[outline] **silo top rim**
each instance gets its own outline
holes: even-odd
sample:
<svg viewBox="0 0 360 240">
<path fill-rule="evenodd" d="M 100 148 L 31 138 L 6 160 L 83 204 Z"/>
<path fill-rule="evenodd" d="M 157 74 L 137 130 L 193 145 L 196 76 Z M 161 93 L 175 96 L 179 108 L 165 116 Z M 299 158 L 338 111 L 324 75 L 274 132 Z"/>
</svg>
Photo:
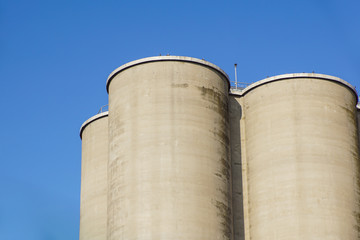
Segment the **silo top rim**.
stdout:
<svg viewBox="0 0 360 240">
<path fill-rule="evenodd" d="M 258 81 L 250 85 L 244 89 L 242 90 L 240 95 L 244 95 L 248 92 L 257 87 L 271 82 L 289 79 L 298 78 L 312 78 L 326 80 L 337 82 L 344 85 L 353 91 L 357 98 L 357 93 L 355 87 L 353 86 L 349 83 L 340 78 L 328 75 L 315 73 L 292 73 L 290 74 L 284 74 L 271 77 Z"/>
<path fill-rule="evenodd" d="M 90 124 L 92 122 L 101 118 L 109 116 L 108 115 L 108 111 L 104 112 L 102 112 L 91 117 L 82 124 L 80 128 L 80 137 L 82 140 L 82 133 L 86 126 Z"/>
<path fill-rule="evenodd" d="M 154 57 L 149 57 L 136 60 L 125 64 L 115 69 L 109 76 L 107 80 L 106 85 L 107 92 L 109 92 L 108 88 L 111 81 L 114 76 L 120 72 L 126 69 L 139 64 L 151 62 L 162 61 L 175 61 L 190 62 L 203 65 L 214 69 L 221 73 L 223 75 L 224 75 L 230 87 L 230 81 L 228 75 L 219 67 L 207 61 L 195 58 L 182 56 L 156 56 Z"/>
</svg>

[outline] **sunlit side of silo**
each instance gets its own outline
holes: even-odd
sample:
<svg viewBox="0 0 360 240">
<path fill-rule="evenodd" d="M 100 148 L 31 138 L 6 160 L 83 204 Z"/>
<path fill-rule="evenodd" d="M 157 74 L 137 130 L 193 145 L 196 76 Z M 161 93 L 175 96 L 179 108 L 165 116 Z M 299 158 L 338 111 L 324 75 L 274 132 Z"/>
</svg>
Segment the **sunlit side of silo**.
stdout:
<svg viewBox="0 0 360 240">
<path fill-rule="evenodd" d="M 232 226 L 230 180 L 229 131 L 227 112 L 229 83 L 226 75 L 217 67 L 205 61 L 191 58 L 170 56 L 143 59 L 123 66 L 113 72 L 108 79 L 109 105 L 109 212 L 108 239 L 218 239 L 232 239 Z"/>
<path fill-rule="evenodd" d="M 79 238 L 81 240 L 106 240 L 107 222 L 107 173 L 108 151 L 108 112 L 104 112 L 94 116 L 83 123 L 80 132 L 80 136 L 82 139 L 82 160 L 81 183 L 80 225 Z"/>
<path fill-rule="evenodd" d="M 245 151 L 242 161 L 246 163 L 245 173 L 247 182 L 246 211 L 248 215 L 247 223 L 248 227 L 247 237 L 254 240 L 267 239 L 282 240 L 297 239 L 359 239 L 359 157 L 356 112 L 357 95 L 353 88 L 341 79 L 321 74 L 288 74 L 267 79 L 254 84 L 243 91 L 242 117 L 245 125 L 244 138 Z"/>
</svg>

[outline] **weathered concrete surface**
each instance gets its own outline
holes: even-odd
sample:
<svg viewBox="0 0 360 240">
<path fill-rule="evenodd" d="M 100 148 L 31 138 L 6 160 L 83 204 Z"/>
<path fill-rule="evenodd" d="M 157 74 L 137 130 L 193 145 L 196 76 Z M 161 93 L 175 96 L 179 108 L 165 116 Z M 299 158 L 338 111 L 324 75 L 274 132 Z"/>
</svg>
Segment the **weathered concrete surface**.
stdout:
<svg viewBox="0 0 360 240">
<path fill-rule="evenodd" d="M 243 201 L 246 200 L 244 194 L 242 176 L 243 168 L 241 158 L 242 151 L 241 142 L 241 125 L 242 111 L 240 103 L 242 97 L 234 95 L 229 95 L 229 113 L 230 135 L 231 157 L 232 186 L 232 197 L 233 219 L 233 224 L 234 240 L 245 240 L 244 206 Z"/>
<path fill-rule="evenodd" d="M 211 66 L 177 59 L 167 61 L 144 61 L 111 75 L 109 87 L 109 163 L 108 240 L 123 239 L 175 239 L 179 240 L 204 239 L 210 240 L 221 239 L 232 239 L 231 189 L 231 178 L 229 145 L 228 102 L 228 82 L 225 75 Z"/>
<path fill-rule="evenodd" d="M 96 115 L 83 124 L 80 131 L 80 135 L 82 138 L 82 157 L 81 190 L 80 217 L 80 225 L 79 240 L 106 240 L 107 222 L 107 172 L 108 150 L 108 121 L 107 112 Z"/>
<path fill-rule="evenodd" d="M 356 106 L 357 98 L 352 88 L 339 81 L 327 80 L 325 74 L 322 79 L 312 78 L 310 73 L 309 77 L 303 76 L 291 79 L 276 81 L 276 77 L 270 81 L 248 88 L 243 98 L 242 112 L 245 123 L 245 148 L 246 154 L 241 156 L 247 164 L 249 227 L 248 239 L 259 240 L 267 239 L 272 240 L 329 239 L 359 239 L 360 220 L 359 197 L 359 160 L 358 137 L 356 118 Z"/>
</svg>

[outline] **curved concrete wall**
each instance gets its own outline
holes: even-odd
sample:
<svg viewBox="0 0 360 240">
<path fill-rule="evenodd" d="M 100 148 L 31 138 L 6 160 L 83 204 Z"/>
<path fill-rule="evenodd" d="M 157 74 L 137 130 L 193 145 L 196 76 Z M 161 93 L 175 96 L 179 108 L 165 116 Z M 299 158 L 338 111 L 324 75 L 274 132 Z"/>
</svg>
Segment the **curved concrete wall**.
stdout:
<svg viewBox="0 0 360 240">
<path fill-rule="evenodd" d="M 325 75 L 319 76 L 300 74 L 285 79 L 280 76 L 265 80 L 247 88 L 243 95 L 242 113 L 245 124 L 245 130 L 246 174 L 248 185 L 248 204 L 247 208 L 249 219 L 249 234 L 246 239 L 258 240 L 267 239 L 272 240 L 329 239 L 358 239 L 360 226 L 359 203 L 360 183 L 358 138 L 356 118 L 356 111 L 357 95 L 349 85 Z"/>
<path fill-rule="evenodd" d="M 81 182 L 80 224 L 79 240 L 106 240 L 107 220 L 107 173 L 108 151 L 108 113 L 104 112 L 96 115 L 85 122 L 82 126 L 80 132 L 80 136 L 82 139 L 82 159 Z"/>
<path fill-rule="evenodd" d="M 233 220 L 233 226 L 234 240 L 245 240 L 245 230 L 246 222 L 243 220 L 247 217 L 244 211 L 244 206 L 246 206 L 246 201 L 245 197 L 247 196 L 246 187 L 247 186 L 246 177 L 243 173 L 243 169 L 246 165 L 242 160 L 241 156 L 246 151 L 242 151 L 241 143 L 245 143 L 242 138 L 243 137 L 242 130 L 244 130 L 244 125 L 241 121 L 242 117 L 242 112 L 241 103 L 242 98 L 232 95 L 229 98 L 229 105 L 228 110 L 229 114 L 230 136 L 231 158 L 232 187 L 232 198 Z"/>
<path fill-rule="evenodd" d="M 360 151 L 360 103 L 358 103 L 356 107 L 357 113 L 357 121 L 358 133 L 359 149 Z"/>
<path fill-rule="evenodd" d="M 108 81 L 109 99 L 109 160 L 108 239 L 187 239 L 232 239 L 229 143 L 229 130 L 227 114 L 229 82 L 226 75 L 214 65 L 198 59 L 171 56 L 142 59 L 125 65 L 111 74 Z"/>
</svg>

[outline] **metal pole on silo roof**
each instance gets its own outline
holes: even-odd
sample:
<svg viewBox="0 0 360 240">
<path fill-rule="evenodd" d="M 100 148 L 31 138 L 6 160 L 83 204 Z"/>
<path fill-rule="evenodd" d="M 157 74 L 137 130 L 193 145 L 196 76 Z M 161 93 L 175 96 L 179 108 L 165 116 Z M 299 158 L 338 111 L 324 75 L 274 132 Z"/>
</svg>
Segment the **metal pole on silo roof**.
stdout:
<svg viewBox="0 0 360 240">
<path fill-rule="evenodd" d="M 235 72 L 235 87 L 237 90 L 237 63 L 234 64 Z"/>
</svg>

